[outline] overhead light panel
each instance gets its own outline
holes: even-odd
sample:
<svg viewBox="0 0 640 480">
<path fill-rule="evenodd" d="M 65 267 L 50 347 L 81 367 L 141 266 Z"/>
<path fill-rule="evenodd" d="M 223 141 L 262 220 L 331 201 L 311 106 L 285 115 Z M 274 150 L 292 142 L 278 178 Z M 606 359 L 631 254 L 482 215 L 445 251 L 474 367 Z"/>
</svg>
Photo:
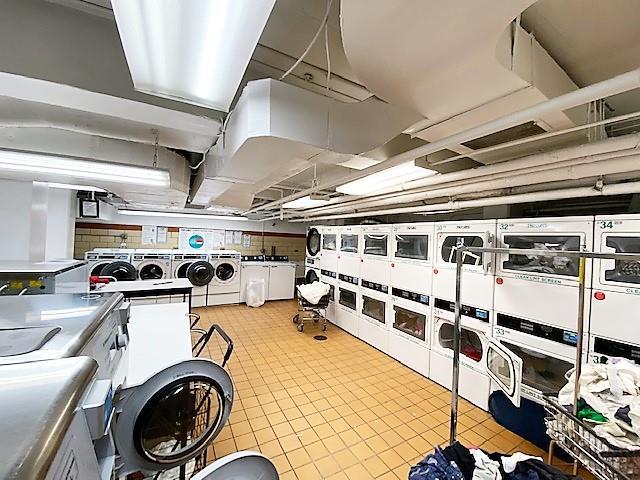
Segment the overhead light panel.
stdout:
<svg viewBox="0 0 640 480">
<path fill-rule="evenodd" d="M 150 168 L 88 160 L 34 153 L 5 150 L 0 150 L 0 171 L 29 174 L 29 180 L 46 181 L 61 178 L 72 178 L 78 181 L 90 181 L 94 183 L 104 182 L 152 187 L 166 188 L 170 187 L 170 176 L 168 171 L 155 168 Z"/>
<path fill-rule="evenodd" d="M 398 165 L 339 186 L 335 189 L 339 192 L 344 194 L 361 196 L 384 191 L 393 191 L 394 187 L 400 188 L 403 183 L 431 176 L 437 173 L 436 171 L 416 166 L 413 162 Z"/>
<path fill-rule="evenodd" d="M 33 182 L 35 183 L 39 183 L 44 185 L 50 188 L 57 189 L 71 190 L 82 191 L 88 191 L 102 193 L 106 193 L 106 190 L 96 187 L 88 185 L 78 185 L 61 183 L 49 182 Z"/>
<path fill-rule="evenodd" d="M 245 221 L 250 220 L 244 216 L 237 216 L 213 215 L 179 212 L 170 212 L 135 210 L 128 210 L 124 209 L 122 210 L 118 210 L 118 214 L 130 216 L 142 216 L 161 217 L 184 218 L 196 219 L 215 220 L 240 220 Z"/>
<path fill-rule="evenodd" d="M 142 92 L 227 112 L 276 0 L 111 0 L 120 37 L 135 89 Z"/>
<path fill-rule="evenodd" d="M 330 201 L 327 199 L 323 199 L 311 198 L 311 196 L 305 196 L 283 204 L 283 208 L 288 209 L 304 209 L 316 207 L 326 205 Z"/>
</svg>

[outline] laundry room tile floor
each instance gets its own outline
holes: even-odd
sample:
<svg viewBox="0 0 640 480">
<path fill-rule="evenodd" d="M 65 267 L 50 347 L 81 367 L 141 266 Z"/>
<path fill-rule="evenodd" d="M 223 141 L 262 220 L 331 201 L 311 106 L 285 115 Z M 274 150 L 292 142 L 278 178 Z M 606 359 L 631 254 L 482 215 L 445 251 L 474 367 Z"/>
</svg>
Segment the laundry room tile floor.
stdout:
<svg viewBox="0 0 640 480">
<path fill-rule="evenodd" d="M 299 334 L 291 320 L 297 309 L 296 301 L 279 301 L 252 308 L 241 305 L 202 308 L 194 310 L 202 316 L 201 325 L 220 324 L 233 339 L 235 348 L 228 366 L 235 385 L 235 398 L 229 421 L 209 450 L 208 461 L 241 450 L 258 450 L 271 459 L 284 480 L 345 479 L 407 479 L 409 468 L 431 451 L 435 445 L 446 443 L 449 430 L 450 392 L 340 329 L 329 324 L 326 341 L 315 341 L 313 336 L 323 333 L 317 325 L 309 324 Z M 488 414 L 461 399 L 459 422 L 459 438 L 465 444 L 479 446 L 486 450 L 507 452 L 518 451 L 545 456 L 545 452 L 495 423 Z M 218 362 L 222 357 L 224 343 L 215 336 L 204 353 Z"/>
</svg>

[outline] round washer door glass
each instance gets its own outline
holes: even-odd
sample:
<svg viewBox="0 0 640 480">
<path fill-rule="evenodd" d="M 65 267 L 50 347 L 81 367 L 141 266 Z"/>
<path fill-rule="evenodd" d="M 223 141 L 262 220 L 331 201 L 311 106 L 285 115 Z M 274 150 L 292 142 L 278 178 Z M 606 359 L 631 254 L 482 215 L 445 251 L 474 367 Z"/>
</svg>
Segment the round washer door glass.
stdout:
<svg viewBox="0 0 640 480">
<path fill-rule="evenodd" d="M 189 267 L 187 271 L 187 277 L 193 285 L 198 286 L 204 286 L 211 282 L 214 276 L 214 270 L 212 265 L 206 261 L 200 260 L 192 263 Z"/>
<path fill-rule="evenodd" d="M 180 264 L 178 268 L 176 270 L 175 274 L 177 278 L 187 278 L 187 271 L 191 265 L 193 263 L 191 262 L 186 262 L 181 264 Z"/>
<path fill-rule="evenodd" d="M 307 253 L 311 256 L 315 256 L 319 253 L 321 245 L 321 236 L 319 232 L 316 228 L 310 228 L 307 234 L 306 243 Z"/>
<path fill-rule="evenodd" d="M 115 440 L 124 465 L 120 474 L 125 475 L 137 471 L 160 471 L 182 465 L 202 453 L 218 434 L 227 421 L 233 401 L 233 389 L 230 377 L 222 367 L 207 359 L 192 359 L 178 363 L 156 374 L 140 386 L 124 390 L 122 400 L 118 407 L 122 409 L 115 426 Z"/>
<path fill-rule="evenodd" d="M 164 269 L 159 265 L 154 263 L 150 263 L 142 266 L 139 270 L 139 278 L 142 280 L 149 280 L 162 279 L 164 276 Z"/>
<path fill-rule="evenodd" d="M 224 262 L 217 265 L 215 269 L 215 274 L 216 278 L 223 282 L 230 281 L 234 276 L 236 271 L 234 266 L 230 263 Z"/>
</svg>

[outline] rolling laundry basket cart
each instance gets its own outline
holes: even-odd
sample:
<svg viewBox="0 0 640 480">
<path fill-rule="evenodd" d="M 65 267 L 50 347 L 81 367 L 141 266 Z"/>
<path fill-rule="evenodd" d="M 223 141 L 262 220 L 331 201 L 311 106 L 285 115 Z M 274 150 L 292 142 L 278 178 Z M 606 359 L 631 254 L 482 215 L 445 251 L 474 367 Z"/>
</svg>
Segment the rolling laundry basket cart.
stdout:
<svg viewBox="0 0 640 480">
<path fill-rule="evenodd" d="M 312 321 L 315 323 L 322 321 L 321 327 L 323 332 L 327 330 L 327 321 L 325 313 L 330 301 L 330 292 L 320 298 L 319 303 L 314 304 L 305 299 L 297 288 L 297 297 L 299 306 L 298 311 L 292 320 L 297 326 L 298 331 L 301 332 L 304 330 L 305 321 Z"/>
</svg>

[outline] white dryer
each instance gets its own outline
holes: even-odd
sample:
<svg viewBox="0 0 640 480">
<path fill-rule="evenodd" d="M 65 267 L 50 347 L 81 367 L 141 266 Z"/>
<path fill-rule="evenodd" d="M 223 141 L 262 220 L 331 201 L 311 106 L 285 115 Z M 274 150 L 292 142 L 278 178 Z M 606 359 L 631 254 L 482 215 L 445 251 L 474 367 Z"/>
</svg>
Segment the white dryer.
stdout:
<svg viewBox="0 0 640 480">
<path fill-rule="evenodd" d="M 486 368 L 488 343 L 491 333 L 491 320 L 492 312 L 475 307 L 462 305 L 461 330 L 459 395 L 484 410 L 488 410 L 488 399 L 490 391 L 490 380 Z M 453 375 L 454 308 L 454 302 L 447 300 L 435 298 L 433 312 L 433 325 L 430 356 L 429 376 L 432 380 L 451 390 Z"/>
<path fill-rule="evenodd" d="M 594 260 L 593 279 L 593 292 L 591 296 L 590 327 L 590 340 L 592 353 L 603 355 L 611 355 L 612 350 L 618 351 L 626 357 L 640 363 L 640 358 L 634 355 L 640 348 L 640 324 L 637 320 L 637 313 L 640 309 L 640 261 L 606 260 Z M 640 215 L 616 215 L 614 216 L 596 216 L 595 221 L 594 251 L 604 253 L 640 253 Z"/>
<path fill-rule="evenodd" d="M 322 239 L 322 229 L 325 227 L 319 226 L 312 226 L 308 228 L 306 236 L 305 265 L 317 267 L 319 270 L 320 264 L 320 258 Z"/>
<path fill-rule="evenodd" d="M 390 287 L 410 291 L 422 295 L 432 295 L 433 260 L 433 250 L 435 227 L 435 223 L 407 223 L 393 225 L 391 274 Z"/>
<path fill-rule="evenodd" d="M 362 340 L 383 352 L 388 354 L 389 336 L 389 330 L 388 323 L 389 319 L 390 303 L 389 286 L 363 280 L 361 283 L 360 294 L 360 310 L 358 332 L 358 337 Z"/>
<path fill-rule="evenodd" d="M 343 226 L 338 228 L 338 239 L 339 249 L 337 263 L 337 272 L 351 277 L 360 278 L 361 268 L 361 242 L 362 228 L 359 226 Z"/>
<path fill-rule="evenodd" d="M 133 254 L 132 259 L 132 265 L 136 268 L 138 280 L 160 280 L 172 278 L 171 251 L 164 249 L 136 249 Z M 132 304 L 143 304 L 166 303 L 170 303 L 170 296 L 166 295 L 161 295 L 156 297 L 151 297 L 132 299 Z"/>
<path fill-rule="evenodd" d="M 241 256 L 240 252 L 231 250 L 219 250 L 210 252 L 209 260 L 214 270 L 215 275 L 213 279 L 209 284 L 207 299 L 207 305 L 215 305 L 236 304 L 240 303 L 241 279 Z"/>
<path fill-rule="evenodd" d="M 360 279 L 388 286 L 391 273 L 391 249 L 392 225 L 366 225 L 362 227 L 361 241 L 362 247 Z"/>
<path fill-rule="evenodd" d="M 176 251 L 172 253 L 172 274 L 173 278 L 187 278 L 193 284 L 192 297 L 192 307 L 201 307 L 207 305 L 207 296 L 208 286 L 213 279 L 215 274 L 214 269 L 209 260 L 209 255 L 206 253 L 194 253 L 183 251 Z M 171 302 L 183 302 L 185 298 L 181 295 L 171 297 Z"/>
<path fill-rule="evenodd" d="M 131 263 L 134 249 L 116 249 L 98 248 L 85 253 L 84 259 L 87 263 L 90 276 L 99 276 L 104 268 L 108 265 L 118 262 L 107 274 L 114 277 L 120 281 L 136 279 L 136 273 L 135 269 Z"/>
<path fill-rule="evenodd" d="M 435 224 L 435 261 L 433 271 L 433 297 L 453 301 L 455 297 L 456 283 L 456 260 L 455 247 L 461 244 L 476 247 L 493 247 L 495 239 L 496 220 L 473 220 L 471 221 L 445 222 L 439 222 Z M 488 253 L 482 254 L 476 254 L 466 251 L 463 261 L 462 294 L 462 303 L 489 311 L 493 309 L 494 275 L 493 255 Z"/>
<path fill-rule="evenodd" d="M 426 295 L 396 288 L 392 288 L 390 310 L 390 321 L 392 327 L 389 332 L 388 345 L 388 354 L 410 368 L 426 377 L 429 377 L 429 345 L 431 321 L 431 315 L 430 298 Z"/>
<path fill-rule="evenodd" d="M 341 328 L 352 335 L 357 337 L 359 325 L 360 297 L 359 287 L 357 283 L 353 283 L 356 279 L 339 274 L 339 279 L 337 285 L 337 299 L 335 325 Z"/>
<path fill-rule="evenodd" d="M 325 311 L 325 316 L 328 321 L 335 324 L 337 312 L 337 306 L 336 308 L 337 299 L 337 286 L 338 282 L 337 278 L 327 277 L 321 275 L 321 281 L 328 284 L 330 289 L 329 292 L 330 300 L 328 305 Z"/>
<path fill-rule="evenodd" d="M 320 257 L 320 267 L 321 271 L 330 272 L 326 275 L 331 277 L 331 276 L 337 272 L 338 262 L 338 231 L 339 227 L 333 226 L 326 226 L 322 228 L 322 243 Z"/>
<path fill-rule="evenodd" d="M 495 311 L 505 314 L 525 318 L 548 325 L 575 331 L 577 324 L 579 259 L 575 257 L 522 255 L 518 254 L 497 255 L 494 304 Z M 518 248 L 547 250 L 551 253 L 562 251 L 593 250 L 593 217 L 564 217 L 558 218 L 516 219 L 498 220 L 497 243 L 500 248 Z M 588 321 L 591 278 L 591 261 L 587 259 L 585 303 L 585 322 Z M 585 323 L 585 332 L 589 324 Z"/>
</svg>

